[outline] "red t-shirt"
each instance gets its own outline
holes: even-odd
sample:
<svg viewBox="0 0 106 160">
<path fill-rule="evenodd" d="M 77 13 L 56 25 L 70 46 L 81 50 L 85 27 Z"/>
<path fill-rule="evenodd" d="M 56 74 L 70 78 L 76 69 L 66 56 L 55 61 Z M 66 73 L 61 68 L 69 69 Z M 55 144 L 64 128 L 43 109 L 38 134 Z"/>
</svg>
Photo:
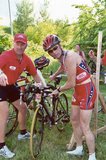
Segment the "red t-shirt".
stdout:
<svg viewBox="0 0 106 160">
<path fill-rule="evenodd" d="M 106 65 L 106 53 L 105 51 L 104 57 L 102 59 L 102 63 L 105 67 Z"/>
<path fill-rule="evenodd" d="M 23 71 L 26 71 L 24 70 L 28 71 L 29 74 L 33 76 L 36 75 L 37 71 L 33 63 L 29 57 L 25 54 L 23 54 L 23 57 L 21 62 L 18 60 L 16 55 L 13 49 L 12 50 L 6 51 L 3 52 L 0 56 L 0 69 L 5 73 L 8 78 L 9 85 L 14 84 L 17 80 Z"/>
</svg>

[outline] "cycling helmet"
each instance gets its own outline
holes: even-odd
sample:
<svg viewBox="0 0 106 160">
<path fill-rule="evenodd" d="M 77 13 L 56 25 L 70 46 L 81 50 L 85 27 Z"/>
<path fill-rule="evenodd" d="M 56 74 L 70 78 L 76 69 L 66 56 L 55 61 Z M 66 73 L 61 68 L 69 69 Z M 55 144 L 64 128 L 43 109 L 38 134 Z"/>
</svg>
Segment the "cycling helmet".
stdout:
<svg viewBox="0 0 106 160">
<path fill-rule="evenodd" d="M 49 65 L 50 60 L 44 56 L 42 56 L 40 57 L 35 59 L 34 62 L 34 63 L 37 69 L 38 68 L 40 70 Z"/>
<path fill-rule="evenodd" d="M 48 35 L 43 42 L 43 48 L 46 52 L 47 51 L 53 47 L 57 44 L 61 43 L 60 42 L 60 40 L 58 36 L 54 35 Z"/>
</svg>

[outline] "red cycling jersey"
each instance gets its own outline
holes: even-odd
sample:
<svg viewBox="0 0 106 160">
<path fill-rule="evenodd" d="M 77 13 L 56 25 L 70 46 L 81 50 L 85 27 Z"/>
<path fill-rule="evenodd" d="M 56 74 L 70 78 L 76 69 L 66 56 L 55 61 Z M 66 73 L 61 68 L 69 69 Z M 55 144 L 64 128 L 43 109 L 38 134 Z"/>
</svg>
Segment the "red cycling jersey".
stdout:
<svg viewBox="0 0 106 160">
<path fill-rule="evenodd" d="M 104 57 L 102 59 L 102 63 L 105 67 L 106 65 L 106 53 L 105 51 Z"/>
<path fill-rule="evenodd" d="M 80 61 L 82 62 L 77 66 L 76 79 L 76 85 L 81 83 L 89 78 L 90 78 L 91 74 L 90 76 L 89 70 L 85 62 L 84 61 Z"/>
<path fill-rule="evenodd" d="M 9 85 L 14 84 L 17 80 L 22 72 L 26 70 L 27 71 L 33 76 L 36 75 L 37 71 L 33 63 L 29 57 L 25 54 L 23 54 L 23 56 L 22 61 L 20 61 L 18 60 L 16 55 L 14 51 L 14 49 L 8 51 L 4 51 L 0 56 L 0 68 L 6 75 L 8 79 Z"/>
</svg>

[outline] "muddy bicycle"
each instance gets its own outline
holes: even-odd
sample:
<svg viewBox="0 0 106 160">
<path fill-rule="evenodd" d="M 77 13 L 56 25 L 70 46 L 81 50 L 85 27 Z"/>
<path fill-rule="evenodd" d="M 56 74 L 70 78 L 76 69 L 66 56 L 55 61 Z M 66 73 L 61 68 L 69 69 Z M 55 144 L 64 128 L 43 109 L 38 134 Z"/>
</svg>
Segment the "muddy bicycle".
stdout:
<svg viewBox="0 0 106 160">
<path fill-rule="evenodd" d="M 31 154 L 33 158 L 36 158 L 39 153 L 41 150 L 42 143 L 43 139 L 45 123 L 50 127 L 53 125 L 55 125 L 59 131 L 62 131 L 64 129 L 64 125 L 69 122 L 68 106 L 68 101 L 66 95 L 63 93 L 62 93 L 58 96 L 54 97 L 56 96 L 50 97 L 49 94 L 53 91 L 54 87 L 55 86 L 50 85 L 42 89 L 40 89 L 37 87 L 33 85 L 29 86 L 27 91 L 25 92 L 33 95 L 31 96 L 34 97 L 33 102 L 33 104 L 36 103 L 35 110 L 32 122 L 31 129 L 30 147 Z M 35 102 L 35 98 L 38 93 L 41 95 L 40 99 L 37 101 L 39 102 Z"/>
<path fill-rule="evenodd" d="M 49 83 L 46 88 L 39 89 L 39 88 L 34 85 L 33 86 L 33 82 L 28 83 L 25 85 L 21 86 L 21 87 L 25 86 L 22 99 L 27 105 L 28 109 L 30 109 L 34 111 L 34 114 L 31 127 L 30 147 L 31 154 L 33 158 L 37 157 L 37 156 L 41 150 L 41 147 L 43 139 L 45 123 L 51 128 L 53 124 L 54 125 L 57 127 L 58 131 L 60 131 L 64 130 L 64 128 L 65 124 L 69 122 L 68 106 L 68 102 L 67 97 L 65 94 L 66 93 L 61 93 L 59 96 L 55 97 L 50 97 L 50 95 L 49 95 L 57 86 L 57 84 L 59 84 L 61 80 L 61 76 L 57 76 L 54 82 L 54 85 Z M 12 104 L 10 102 L 10 106 L 9 111 L 10 111 L 8 120 L 6 136 L 8 136 L 12 134 L 14 132 L 18 125 L 18 112 Z M 41 99 L 37 99 L 36 97 L 39 93 L 40 95 Z M 30 107 L 31 105 L 31 109 Z"/>
</svg>

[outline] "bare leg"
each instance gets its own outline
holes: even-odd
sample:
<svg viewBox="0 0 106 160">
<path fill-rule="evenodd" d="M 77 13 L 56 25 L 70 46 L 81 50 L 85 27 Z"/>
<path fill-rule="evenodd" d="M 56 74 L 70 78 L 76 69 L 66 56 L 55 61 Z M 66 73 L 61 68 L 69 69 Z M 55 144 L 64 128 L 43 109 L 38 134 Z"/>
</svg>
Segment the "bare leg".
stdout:
<svg viewBox="0 0 106 160">
<path fill-rule="evenodd" d="M 83 155 L 83 151 L 82 138 L 83 134 L 80 124 L 80 110 L 79 106 L 74 106 L 76 105 L 72 106 L 71 118 L 72 122 L 73 132 L 75 139 L 75 140 L 77 144 L 76 149 L 71 151 L 67 151 L 68 154 L 82 156 Z"/>
<path fill-rule="evenodd" d="M 2 144 L 0 150 L 0 156 L 2 156 L 6 158 L 10 158 L 14 157 L 15 153 L 11 152 L 5 144 L 5 133 L 7 122 L 9 112 L 8 103 L 9 102 L 3 101 L 1 102 L 0 103 L 0 144 Z"/>
<path fill-rule="evenodd" d="M 8 103 L 6 101 L 2 101 L 1 103 L 0 101 L 0 143 L 5 142 L 5 133 L 6 127 L 8 116 L 9 111 L 8 107 Z"/>
<path fill-rule="evenodd" d="M 80 120 L 82 129 L 85 137 L 89 152 L 89 154 L 91 154 L 95 152 L 95 141 L 94 136 L 90 128 L 90 123 L 92 112 L 92 110 L 80 110 Z"/>
<path fill-rule="evenodd" d="M 25 103 L 22 102 L 22 105 L 20 105 L 20 100 L 18 100 L 14 102 L 13 101 L 13 105 L 17 108 L 19 112 L 18 116 L 19 126 L 20 130 L 22 130 L 26 129 L 26 119 L 27 109 Z"/>
<path fill-rule="evenodd" d="M 73 129 L 74 135 L 77 145 L 77 146 L 81 146 L 82 144 L 82 137 L 83 135 L 82 130 L 80 124 L 80 111 L 79 106 L 72 106 L 71 116 L 71 120 Z"/>
</svg>

